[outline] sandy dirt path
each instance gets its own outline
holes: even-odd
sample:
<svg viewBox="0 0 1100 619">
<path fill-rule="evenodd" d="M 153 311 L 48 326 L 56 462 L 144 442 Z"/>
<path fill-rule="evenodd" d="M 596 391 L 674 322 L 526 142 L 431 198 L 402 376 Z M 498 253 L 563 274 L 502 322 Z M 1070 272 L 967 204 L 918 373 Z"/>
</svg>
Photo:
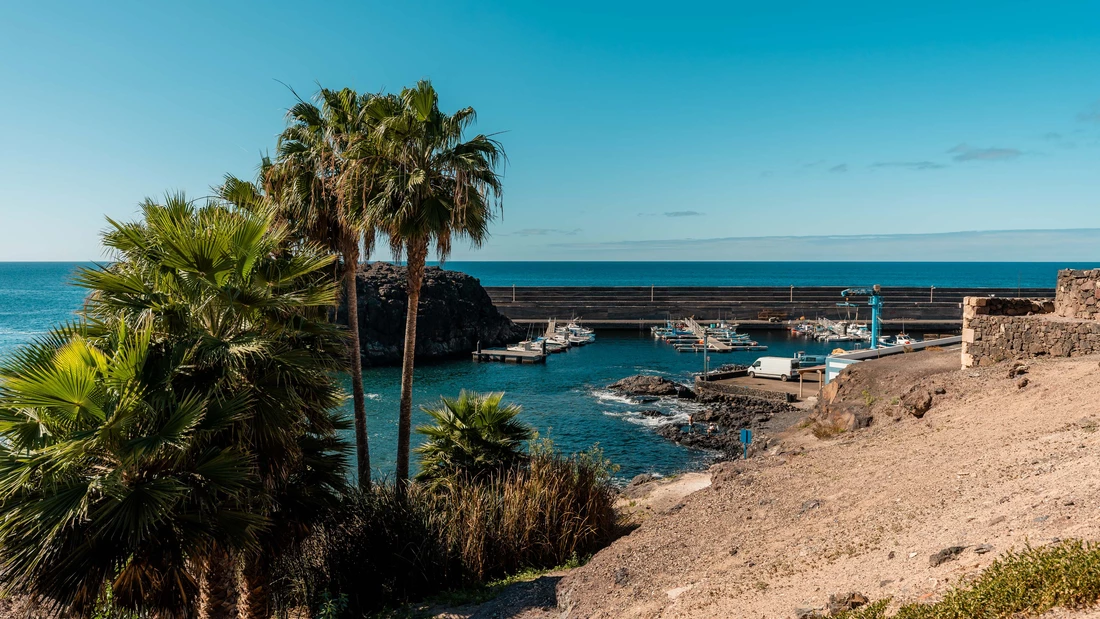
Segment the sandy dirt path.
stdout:
<svg viewBox="0 0 1100 619">
<path fill-rule="evenodd" d="M 957 353 L 942 352 L 946 371 L 933 377 L 944 390 L 925 417 L 878 418 L 870 428 L 822 441 L 803 430 L 790 432 L 777 451 L 745 462 L 725 463 L 711 469 L 712 485 L 686 497 L 678 509 L 656 514 L 635 531 L 596 555 L 590 563 L 566 575 L 557 586 L 558 610 L 546 615 L 570 617 L 793 617 L 798 609 L 823 608 L 830 594 L 858 591 L 873 599 L 891 596 L 897 601 L 934 600 L 962 579 L 973 576 L 1008 548 L 1047 544 L 1069 537 L 1100 539 L 1100 369 L 1097 358 L 1060 359 L 1031 362 L 1028 385 L 1020 390 L 1002 367 L 957 371 Z M 933 568 L 929 556 L 949 546 L 965 546 L 956 559 Z M 905 386 L 904 369 L 893 368 L 892 384 Z M 902 393 L 871 394 L 888 402 Z"/>
</svg>

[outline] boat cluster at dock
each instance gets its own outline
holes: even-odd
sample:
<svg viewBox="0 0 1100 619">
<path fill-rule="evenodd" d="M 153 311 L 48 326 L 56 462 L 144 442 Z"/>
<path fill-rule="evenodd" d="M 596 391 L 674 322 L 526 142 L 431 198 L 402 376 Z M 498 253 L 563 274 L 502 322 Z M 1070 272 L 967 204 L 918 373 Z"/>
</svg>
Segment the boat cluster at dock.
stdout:
<svg viewBox="0 0 1100 619">
<path fill-rule="evenodd" d="M 867 323 L 842 321 L 835 321 L 825 318 L 821 318 L 813 321 L 802 320 L 794 324 L 789 328 L 792 335 L 809 337 L 826 342 L 870 342 L 872 338 L 871 331 Z M 909 345 L 919 341 L 902 332 L 896 335 L 884 336 L 879 337 L 879 345 L 889 346 L 902 345 Z"/>
<path fill-rule="evenodd" d="M 594 330 L 578 325 L 575 319 L 564 325 L 557 325 L 556 320 L 550 319 L 546 331 L 542 336 L 529 339 L 507 347 L 508 350 L 516 352 L 531 352 L 554 353 L 564 352 L 572 347 L 583 346 L 595 342 Z"/>
<path fill-rule="evenodd" d="M 749 335 L 737 332 L 738 325 L 723 321 L 704 325 L 689 317 L 679 321 L 668 320 L 664 326 L 654 326 L 651 330 L 655 338 L 670 344 L 679 352 L 698 352 L 706 350 L 712 352 L 757 351 L 764 351 L 768 348 L 751 339 Z"/>
</svg>

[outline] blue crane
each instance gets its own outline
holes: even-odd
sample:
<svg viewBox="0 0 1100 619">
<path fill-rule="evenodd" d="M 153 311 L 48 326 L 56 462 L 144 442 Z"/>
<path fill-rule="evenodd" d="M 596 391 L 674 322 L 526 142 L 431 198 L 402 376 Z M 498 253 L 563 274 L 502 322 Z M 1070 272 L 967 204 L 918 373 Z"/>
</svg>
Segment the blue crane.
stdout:
<svg viewBox="0 0 1100 619">
<path fill-rule="evenodd" d="M 880 328 L 880 312 L 883 304 L 881 294 L 881 286 L 877 284 L 870 287 L 855 287 L 846 289 L 841 292 L 841 296 L 846 299 L 850 297 L 868 297 L 867 305 L 871 307 L 872 312 L 871 339 L 871 349 L 877 349 L 879 346 Z M 847 301 L 836 305 L 840 306 L 850 306 L 857 305 Z"/>
</svg>

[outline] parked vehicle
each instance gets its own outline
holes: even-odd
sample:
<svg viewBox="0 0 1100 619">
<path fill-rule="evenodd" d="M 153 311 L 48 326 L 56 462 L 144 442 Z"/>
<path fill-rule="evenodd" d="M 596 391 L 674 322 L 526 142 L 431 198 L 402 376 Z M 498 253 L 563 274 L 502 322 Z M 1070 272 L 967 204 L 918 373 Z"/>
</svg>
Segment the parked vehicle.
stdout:
<svg viewBox="0 0 1100 619">
<path fill-rule="evenodd" d="M 793 358 L 777 357 L 760 357 L 748 369 L 748 377 L 755 377 L 778 378 L 783 381 L 787 381 L 796 375 L 798 367 L 798 360 Z"/>
</svg>

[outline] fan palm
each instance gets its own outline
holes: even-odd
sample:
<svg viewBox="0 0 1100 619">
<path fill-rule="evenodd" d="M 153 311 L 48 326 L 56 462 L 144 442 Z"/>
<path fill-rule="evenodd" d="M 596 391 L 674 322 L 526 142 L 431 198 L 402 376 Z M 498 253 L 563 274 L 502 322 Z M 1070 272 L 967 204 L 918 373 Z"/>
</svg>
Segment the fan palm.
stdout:
<svg viewBox="0 0 1100 619">
<path fill-rule="evenodd" d="M 301 100 L 287 112 L 288 125 L 279 138 L 277 160 L 269 166 L 265 162 L 264 183 L 279 205 L 282 218 L 292 226 L 297 237 L 321 245 L 342 258 L 345 286 L 346 315 L 350 334 L 350 355 L 357 459 L 357 476 L 360 486 L 369 487 L 371 479 L 368 435 L 366 422 L 357 295 L 357 270 L 364 252 L 369 256 L 374 240 L 373 229 L 364 217 L 363 204 L 366 194 L 365 188 L 349 181 L 346 152 L 350 144 L 362 140 L 363 132 L 361 107 L 368 98 L 346 88 L 341 90 L 321 89 L 316 97 L 320 105 Z"/>
<path fill-rule="evenodd" d="M 502 405 L 503 393 L 478 394 L 463 390 L 457 399 L 443 397 L 436 406 L 420 408 L 431 417 L 435 424 L 417 426 L 417 432 L 424 435 L 428 440 L 415 450 L 421 457 L 421 469 L 416 479 L 430 483 L 461 476 L 482 480 L 512 467 L 524 459 L 523 444 L 532 438 L 531 428 L 515 419 L 522 409 L 516 404 Z"/>
<path fill-rule="evenodd" d="M 369 155 L 352 158 L 353 169 L 368 168 L 372 185 L 365 214 L 378 231 L 386 234 L 395 257 L 407 260 L 407 309 L 402 371 L 396 475 L 400 486 L 408 480 L 413 376 L 418 306 L 427 255 L 433 247 L 440 261 L 447 259 L 454 239 L 464 239 L 479 247 L 488 236 L 488 226 L 500 204 L 502 185 L 498 169 L 503 167 L 505 156 L 501 144 L 485 134 L 466 139 L 464 134 L 477 118 L 473 108 L 464 108 L 450 115 L 439 110 L 437 93 L 429 81 L 421 81 L 413 88 L 404 89 L 400 95 L 372 96 L 362 108 L 371 130 Z"/>
<path fill-rule="evenodd" d="M 168 389 L 157 360 L 158 346 L 150 320 L 132 329 L 120 324 L 115 331 L 94 338 L 83 324 L 57 330 L 15 354 L 0 371 L 0 515 L 0 560 L 5 566 L 5 586 L 12 590 L 44 597 L 82 613 L 91 608 L 109 582 L 116 602 L 129 608 L 153 610 L 169 616 L 185 616 L 198 589 L 188 562 L 209 555 L 211 548 L 255 549 L 264 518 L 246 511 L 245 495 L 257 489 L 258 478 L 246 452 L 215 440 L 219 429 L 244 413 L 245 398 L 219 401 L 207 392 Z"/>
<path fill-rule="evenodd" d="M 335 298 L 336 286 L 324 272 L 333 259 L 307 244 L 287 253 L 288 230 L 260 211 L 249 212 L 214 204 L 198 209 L 182 196 L 171 196 L 162 204 L 146 201 L 143 222 L 113 225 L 103 240 L 115 253 L 111 266 L 83 270 L 76 281 L 91 290 L 77 338 L 66 331 L 16 356 L 0 382 L 0 433 L 10 447 L 0 477 L 0 557 L 25 552 L 5 561 L 16 589 L 52 596 L 65 604 L 87 605 L 104 579 L 112 579 L 115 599 L 133 608 L 189 610 L 201 591 L 200 616 L 213 616 L 211 608 L 225 605 L 228 591 L 218 589 L 213 573 L 230 555 L 242 565 L 238 610 L 241 617 L 268 617 L 266 559 L 304 536 L 310 516 L 333 502 L 343 482 L 343 452 L 335 434 L 344 424 L 330 412 L 343 400 L 332 378 L 346 352 L 343 335 L 324 319 Z M 238 479 L 221 492 L 216 483 L 229 455 Z M 36 543 L 59 551 L 31 558 L 29 549 Z M 53 382 L 41 384 L 46 371 L 63 361 Z M 223 452 L 212 471 L 194 469 Z M 101 359 L 138 360 L 114 369 Z M 134 485 L 137 499 L 127 500 L 126 484 Z M 115 553 L 93 553 L 95 543 Z M 108 454 L 91 460 L 93 447 Z M 33 516 L 48 526 L 27 525 Z M 79 536 L 54 541 L 61 533 Z M 46 425 L 56 416 L 61 426 Z"/>
</svg>

